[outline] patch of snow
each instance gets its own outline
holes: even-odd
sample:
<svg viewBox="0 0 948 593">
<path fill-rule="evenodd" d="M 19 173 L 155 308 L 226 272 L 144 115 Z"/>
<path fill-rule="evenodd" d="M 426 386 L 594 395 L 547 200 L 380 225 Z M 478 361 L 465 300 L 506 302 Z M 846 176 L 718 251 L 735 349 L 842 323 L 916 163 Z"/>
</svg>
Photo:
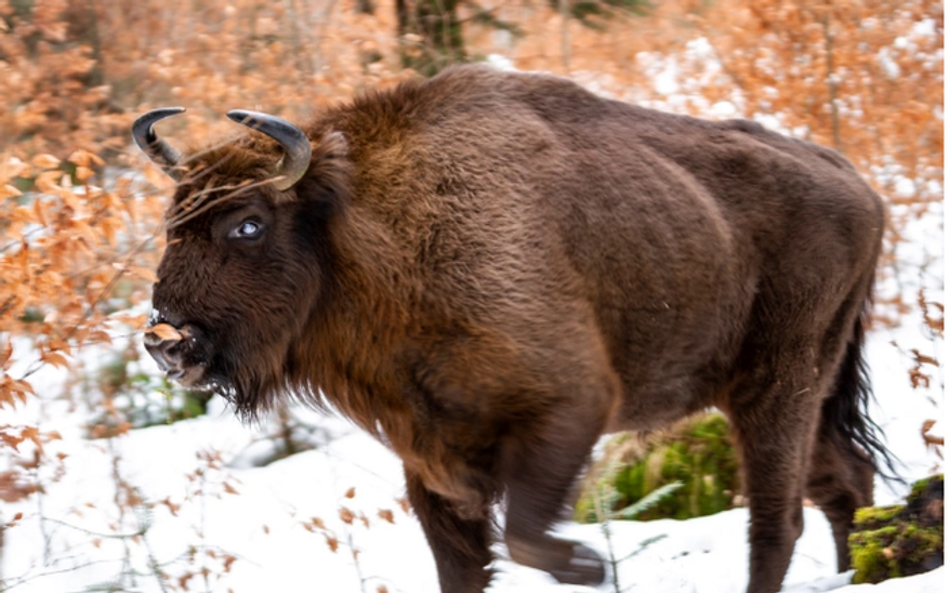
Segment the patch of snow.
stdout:
<svg viewBox="0 0 948 593">
<path fill-rule="evenodd" d="M 916 187 L 913 180 L 900 176 L 896 179 L 894 188 L 896 196 L 903 198 L 912 198 L 916 193 Z"/>
<path fill-rule="evenodd" d="M 725 101 L 720 101 L 713 104 L 708 115 L 715 118 L 722 118 L 720 119 L 737 117 L 741 114 L 733 103 Z"/>
<path fill-rule="evenodd" d="M 493 53 L 487 56 L 486 62 L 493 67 L 502 71 L 515 71 L 516 69 L 512 60 L 505 56 Z M 508 33 L 505 30 L 504 33 Z"/>
</svg>

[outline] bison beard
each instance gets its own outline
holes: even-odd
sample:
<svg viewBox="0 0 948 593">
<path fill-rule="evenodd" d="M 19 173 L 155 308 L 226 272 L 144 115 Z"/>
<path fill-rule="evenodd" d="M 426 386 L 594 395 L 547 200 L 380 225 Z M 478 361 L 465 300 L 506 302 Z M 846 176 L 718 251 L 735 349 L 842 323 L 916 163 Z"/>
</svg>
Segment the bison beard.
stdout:
<svg viewBox="0 0 948 593">
<path fill-rule="evenodd" d="M 649 430 L 714 405 L 728 415 L 742 456 L 751 520 L 750 593 L 778 592 L 801 527 L 804 495 L 823 507 L 833 528 L 840 570 L 848 567 L 847 539 L 855 509 L 871 503 L 875 457 L 892 465 L 864 412 L 869 393 L 862 357 L 863 330 L 884 221 L 882 203 L 846 160 L 832 151 L 770 132 L 748 121 L 711 122 L 653 111 L 597 97 L 561 78 L 467 66 L 328 109 L 303 128 L 265 114 L 237 110 L 228 116 L 254 130 L 238 140 L 184 156 L 154 133 L 154 122 L 183 111 L 178 107 L 146 113 L 134 125 L 135 142 L 179 184 L 168 217 L 168 242 L 154 291 L 155 322 L 185 330 L 181 341 L 149 337 L 146 345 L 169 375 L 225 394 L 243 416 L 259 413 L 279 397 L 294 396 L 317 405 L 325 399 L 393 449 L 403 459 L 408 494 L 433 550 L 443 592 L 480 592 L 490 581 L 493 502 L 506 501 L 504 539 L 512 560 L 551 572 L 562 583 L 596 583 L 604 578 L 603 564 L 589 548 L 550 536 L 599 435 L 617 430 Z"/>
</svg>

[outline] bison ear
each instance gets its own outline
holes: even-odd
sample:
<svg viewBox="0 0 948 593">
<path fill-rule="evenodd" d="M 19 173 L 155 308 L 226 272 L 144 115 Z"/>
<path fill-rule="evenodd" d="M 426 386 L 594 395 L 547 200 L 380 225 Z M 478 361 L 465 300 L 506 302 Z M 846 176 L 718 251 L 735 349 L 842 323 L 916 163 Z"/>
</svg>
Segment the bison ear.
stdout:
<svg viewBox="0 0 948 593">
<path fill-rule="evenodd" d="M 349 145 L 342 132 L 335 131 L 326 133 L 314 151 L 312 159 L 313 165 L 318 167 L 321 161 L 325 159 L 347 159 L 349 151 Z"/>
<path fill-rule="evenodd" d="M 309 171 L 296 187 L 297 198 L 304 201 L 309 200 L 333 200 L 338 205 L 348 199 L 348 189 L 350 185 L 350 174 L 352 167 L 349 157 L 349 145 L 344 135 L 340 132 L 327 132 L 313 149 Z"/>
</svg>

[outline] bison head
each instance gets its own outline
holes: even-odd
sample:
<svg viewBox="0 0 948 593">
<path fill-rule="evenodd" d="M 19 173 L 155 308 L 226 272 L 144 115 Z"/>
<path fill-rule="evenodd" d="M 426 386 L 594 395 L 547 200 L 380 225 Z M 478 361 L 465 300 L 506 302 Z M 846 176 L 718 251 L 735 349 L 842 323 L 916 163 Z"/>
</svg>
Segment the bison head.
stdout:
<svg viewBox="0 0 948 593">
<path fill-rule="evenodd" d="M 158 269 L 150 325 L 169 324 L 178 330 L 178 335 L 146 333 L 146 348 L 169 377 L 189 386 L 214 390 L 232 401 L 240 413 L 251 414 L 263 408 L 292 381 L 292 346 L 305 328 L 327 288 L 329 273 L 327 235 L 334 208 L 345 198 L 345 141 L 340 134 L 327 135 L 313 148 L 307 135 L 295 125 L 267 114 L 235 110 L 228 117 L 261 133 L 197 151 L 187 158 L 153 132 L 156 121 L 183 111 L 180 107 L 150 111 L 138 118 L 133 127 L 133 137 L 141 149 L 179 183 L 166 217 L 167 247 Z"/>
</svg>

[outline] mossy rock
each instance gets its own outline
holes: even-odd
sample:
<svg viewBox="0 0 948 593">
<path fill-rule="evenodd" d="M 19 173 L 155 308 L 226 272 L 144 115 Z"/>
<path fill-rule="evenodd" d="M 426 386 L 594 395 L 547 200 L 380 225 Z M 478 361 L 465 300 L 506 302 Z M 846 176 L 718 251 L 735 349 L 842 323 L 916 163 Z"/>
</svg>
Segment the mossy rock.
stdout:
<svg viewBox="0 0 948 593">
<path fill-rule="evenodd" d="M 943 531 L 944 483 L 943 474 L 916 482 L 904 505 L 884 507 L 871 507 L 860 509 L 856 513 L 853 532 L 849 539 L 853 567 L 856 571 L 853 583 L 877 583 L 887 579 L 923 573 L 938 567 L 944 563 Z"/>
<path fill-rule="evenodd" d="M 715 413 L 685 420 L 668 431 L 643 443 L 634 436 L 622 435 L 613 438 L 606 446 L 605 460 L 598 465 L 609 471 L 593 471 L 593 477 L 586 482 L 577 504 L 575 518 L 583 523 L 605 520 L 596 502 L 607 492 L 608 508 L 605 514 L 627 507 L 665 485 L 677 482 L 683 485 L 637 516 L 638 521 L 664 518 L 685 519 L 713 514 L 733 507 L 735 495 L 741 491 L 737 454 L 730 439 L 727 421 L 721 414 Z"/>
</svg>

